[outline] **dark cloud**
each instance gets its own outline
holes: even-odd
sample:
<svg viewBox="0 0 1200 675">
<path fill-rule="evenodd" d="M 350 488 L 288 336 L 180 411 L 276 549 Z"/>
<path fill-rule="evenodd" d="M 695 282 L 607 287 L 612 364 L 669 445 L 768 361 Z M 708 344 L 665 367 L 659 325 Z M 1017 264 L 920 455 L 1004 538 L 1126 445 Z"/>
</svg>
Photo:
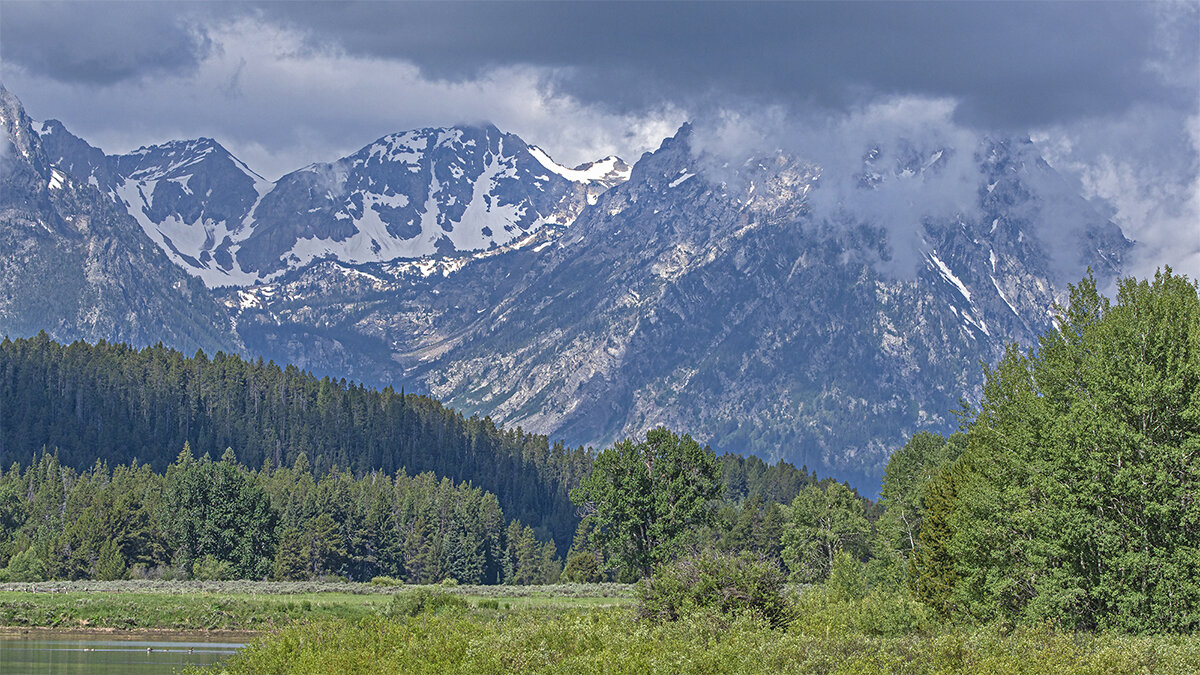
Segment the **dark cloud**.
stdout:
<svg viewBox="0 0 1200 675">
<path fill-rule="evenodd" d="M 745 119 L 709 136 L 730 143 L 807 151 L 834 167 L 841 156 L 858 158 L 861 147 L 837 148 L 837 142 L 888 123 L 897 135 L 936 139 L 981 134 L 1032 135 L 1055 166 L 1069 174 L 1086 196 L 1109 204 L 1126 233 L 1144 244 L 1144 268 L 1167 261 L 1200 277 L 1200 249 L 1179 245 L 1200 239 L 1200 2 L 1178 2 L 387 2 L 155 2 L 0 2 L 0 79 L 19 95 L 35 118 L 55 117 L 111 153 L 173 138 L 213 136 L 270 178 L 313 161 L 330 161 L 385 133 L 462 121 L 489 120 L 573 164 L 615 153 L 632 160 L 691 118 L 703 133 L 705 120 Z M 856 204 L 900 223 L 909 195 L 898 187 L 875 203 Z M 934 186 L 946 209 L 957 208 L 962 184 L 951 174 Z"/>
<path fill-rule="evenodd" d="M 102 83 L 194 66 L 210 46 L 201 26 L 248 13 L 306 32 L 309 50 L 335 48 L 357 56 L 411 61 L 429 78 L 469 81 L 492 68 L 519 65 L 548 67 L 558 88 L 582 101 L 618 110 L 642 109 L 669 101 L 694 109 L 729 96 L 766 102 L 840 108 L 881 95 L 908 94 L 957 97 L 960 118 L 981 126 L 1014 128 L 1049 124 L 1077 117 L 1120 113 L 1137 100 L 1151 99 L 1193 106 L 1199 84 L 1156 77 L 1147 67 L 1157 56 L 1158 4 L 1137 2 L 785 2 L 763 3 L 727 2 L 435 2 L 275 2 L 259 4 L 6 3 L 0 32 L 4 59 L 62 81 Z M 1179 35 L 1175 58 L 1199 60 L 1200 26 L 1193 11 Z"/>
<path fill-rule="evenodd" d="M 616 3 L 353 3 L 346 5 L 279 3 L 264 5 L 265 14 L 311 31 L 314 47 L 332 42 L 355 54 L 411 60 L 433 77 L 469 79 L 490 66 L 518 63 L 561 68 L 559 85 L 582 100 L 631 109 L 668 99 L 694 106 L 720 95 L 839 108 L 882 94 L 953 96 L 961 100 L 959 114 L 985 127 L 1028 127 L 1073 117 L 1121 112 L 1134 100 L 1171 98 L 1191 104 L 1197 88 L 1165 84 L 1145 67 L 1155 56 L 1156 10 L 1150 3 L 1094 2 L 987 2 Z M 1196 56 L 1200 26 L 1183 31 L 1182 53 Z"/>
<path fill-rule="evenodd" d="M 188 9 L 157 2 L 88 3 L 78 2 L 5 2 L 0 10 L 0 57 L 5 63 L 18 65 L 30 73 L 69 83 L 105 85 L 148 76 L 193 71 L 213 47 L 203 27 Z"/>
</svg>

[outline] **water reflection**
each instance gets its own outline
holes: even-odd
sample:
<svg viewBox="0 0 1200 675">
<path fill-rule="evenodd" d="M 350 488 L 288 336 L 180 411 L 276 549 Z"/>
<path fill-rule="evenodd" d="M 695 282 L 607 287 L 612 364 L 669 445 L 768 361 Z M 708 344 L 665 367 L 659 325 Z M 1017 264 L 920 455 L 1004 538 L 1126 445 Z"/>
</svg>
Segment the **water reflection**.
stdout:
<svg viewBox="0 0 1200 675">
<path fill-rule="evenodd" d="M 243 647 L 243 643 L 195 641 L 91 639 L 87 637 L 46 639 L 39 637 L 0 636 L 0 674 L 57 675 L 80 675 L 84 673 L 98 675 L 143 675 L 176 673 L 188 664 L 205 665 L 221 661 Z"/>
</svg>

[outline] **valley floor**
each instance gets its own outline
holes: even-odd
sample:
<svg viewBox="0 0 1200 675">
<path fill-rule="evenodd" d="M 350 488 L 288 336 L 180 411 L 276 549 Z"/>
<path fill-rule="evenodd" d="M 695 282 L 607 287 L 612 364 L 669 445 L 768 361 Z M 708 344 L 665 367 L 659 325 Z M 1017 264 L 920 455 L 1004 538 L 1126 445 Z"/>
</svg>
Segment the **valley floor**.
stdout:
<svg viewBox="0 0 1200 675">
<path fill-rule="evenodd" d="M 503 616 L 483 613 L 425 614 L 400 620 L 377 618 L 293 627 L 247 648 L 222 665 L 220 672 L 266 674 L 333 672 L 350 673 L 580 673 L 612 674 L 677 673 L 820 673 L 825 674 L 908 673 L 1037 674 L 1051 675 L 1144 673 L 1190 675 L 1200 671 L 1200 637 L 1137 637 L 1067 633 L 1045 627 L 1005 630 L 998 627 L 950 628 L 912 634 L 880 636 L 795 624 L 785 631 L 745 616 L 731 623 L 709 615 L 659 625 L 635 621 L 627 608 L 577 610 L 526 610 Z"/>
<path fill-rule="evenodd" d="M 1067 632 L 1048 626 L 997 626 L 891 625 L 885 620 L 863 620 L 874 611 L 871 603 L 801 602 L 796 620 L 786 629 L 776 629 L 750 616 L 731 619 L 700 611 L 678 621 L 658 624 L 635 619 L 632 588 L 615 584 L 531 586 L 396 587 L 334 582 L 49 582 L 0 585 L 0 631 L 64 636 L 80 632 L 124 635 L 198 634 L 241 637 L 252 644 L 223 663 L 195 673 L 634 673 L 867 673 L 1104 674 L 1145 673 L 1191 675 L 1200 671 L 1200 636 L 1137 636 Z M 409 616 L 386 611 L 397 599 L 428 591 L 444 591 L 466 602 Z"/>
<path fill-rule="evenodd" d="M 196 632 L 229 631 L 257 633 L 295 625 L 335 619 L 355 620 L 373 616 L 399 592 L 419 587 L 337 582 L 159 581 L 0 583 L 0 632 L 36 628 L 69 631 L 153 631 Z M 476 586 L 436 587 L 463 598 L 473 607 L 482 601 L 494 601 L 501 611 L 543 607 L 562 608 L 600 607 L 632 603 L 631 587 L 619 584 L 566 584 L 549 586 Z"/>
</svg>

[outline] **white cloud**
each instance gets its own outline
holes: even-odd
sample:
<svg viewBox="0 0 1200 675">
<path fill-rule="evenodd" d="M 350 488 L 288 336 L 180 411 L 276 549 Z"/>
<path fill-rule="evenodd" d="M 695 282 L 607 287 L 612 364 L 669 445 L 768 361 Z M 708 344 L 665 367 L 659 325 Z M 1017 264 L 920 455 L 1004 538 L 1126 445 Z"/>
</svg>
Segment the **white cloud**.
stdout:
<svg viewBox="0 0 1200 675">
<path fill-rule="evenodd" d="M 656 145 L 685 119 L 683 111 L 669 107 L 642 114 L 610 112 L 582 104 L 552 87 L 553 70 L 518 66 L 491 69 L 470 80 L 453 82 L 427 79 L 415 65 L 401 61 L 350 55 L 335 47 L 313 48 L 307 35 L 252 17 L 206 27 L 214 47 L 194 72 L 94 87 L 82 99 L 79 85 L 59 83 L 10 67 L 3 75 L 36 118 L 57 117 L 86 139 L 112 153 L 174 138 L 212 136 L 269 179 L 315 161 L 328 161 L 354 151 L 384 134 L 420 127 L 489 121 L 547 150 L 561 163 L 576 164 L 616 153 L 631 160 Z M 111 122 L 118 119 L 124 122 L 118 129 Z"/>
<path fill-rule="evenodd" d="M 922 249 L 923 218 L 972 218 L 978 210 L 978 191 L 982 175 L 974 154 L 982 139 L 979 134 L 956 123 L 953 118 L 957 103 L 951 99 L 901 96 L 881 99 L 849 111 L 792 115 L 778 107 L 754 110 L 723 111 L 711 120 L 696 123 L 694 150 L 706 161 L 705 170 L 728 184 L 738 180 L 729 167 L 740 167 L 748 158 L 766 156 L 781 151 L 819 167 L 820 178 L 808 198 L 817 222 L 836 228 L 862 223 L 885 229 L 891 251 L 892 261 L 881 269 L 905 278 L 915 274 Z M 863 189 L 861 183 L 866 173 L 876 170 L 885 176 L 873 189 Z M 911 175 L 904 174 L 901 167 L 911 165 L 919 169 Z M 876 154 L 868 167 L 864 160 L 873 149 Z"/>
<path fill-rule="evenodd" d="M 1151 276 L 1161 266 L 1168 265 L 1194 279 L 1200 278 L 1200 113 L 1184 117 L 1168 109 L 1140 106 L 1128 114 L 1114 119 L 1093 120 L 1064 127 L 1040 130 L 1033 138 L 1049 162 L 1062 172 L 1075 178 L 1085 197 L 1102 202 L 1109 207 L 1112 219 L 1138 244 L 1128 262 L 1126 272 L 1139 277 Z"/>
</svg>

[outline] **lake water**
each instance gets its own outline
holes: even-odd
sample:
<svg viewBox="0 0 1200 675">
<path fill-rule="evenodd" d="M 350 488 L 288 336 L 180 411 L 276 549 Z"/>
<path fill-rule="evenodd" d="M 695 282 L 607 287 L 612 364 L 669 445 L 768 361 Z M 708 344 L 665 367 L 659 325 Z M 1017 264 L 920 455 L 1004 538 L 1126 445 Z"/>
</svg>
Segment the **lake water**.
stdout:
<svg viewBox="0 0 1200 675">
<path fill-rule="evenodd" d="M 35 637 L 0 636 L 0 674 L 9 675 L 163 675 L 179 672 L 186 664 L 207 665 L 226 659 L 245 645 L 232 642 L 142 640 L 117 640 L 78 636 L 49 638 L 40 635 Z"/>
</svg>

